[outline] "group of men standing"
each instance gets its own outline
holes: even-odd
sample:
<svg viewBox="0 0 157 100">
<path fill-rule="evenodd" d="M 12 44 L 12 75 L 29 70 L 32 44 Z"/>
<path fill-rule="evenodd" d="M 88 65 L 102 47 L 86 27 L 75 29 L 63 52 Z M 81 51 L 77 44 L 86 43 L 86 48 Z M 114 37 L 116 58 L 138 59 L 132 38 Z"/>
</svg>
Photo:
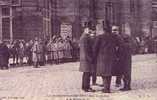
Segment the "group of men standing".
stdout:
<svg viewBox="0 0 157 100">
<path fill-rule="evenodd" d="M 113 26 L 111 31 L 108 29 L 104 29 L 104 33 L 96 36 L 96 34 L 95 30 L 90 30 L 89 28 L 85 28 L 84 32 L 81 37 L 80 40 L 80 71 L 83 72 L 82 81 L 82 89 L 86 92 L 92 92 L 96 91 L 94 90 L 90 87 L 90 80 L 91 76 L 93 80 L 93 85 L 97 84 L 96 83 L 96 76 L 98 76 L 102 77 L 103 83 L 103 87 L 104 87 L 102 91 L 104 93 L 108 93 L 112 92 L 110 90 L 111 80 L 112 76 L 116 76 L 116 86 L 118 86 L 121 84 L 121 80 L 123 80 L 124 84 L 124 87 L 119 90 L 125 91 L 130 90 L 131 90 L 131 38 L 129 35 L 122 33 L 119 32 L 119 27 L 115 26 Z"/>
</svg>

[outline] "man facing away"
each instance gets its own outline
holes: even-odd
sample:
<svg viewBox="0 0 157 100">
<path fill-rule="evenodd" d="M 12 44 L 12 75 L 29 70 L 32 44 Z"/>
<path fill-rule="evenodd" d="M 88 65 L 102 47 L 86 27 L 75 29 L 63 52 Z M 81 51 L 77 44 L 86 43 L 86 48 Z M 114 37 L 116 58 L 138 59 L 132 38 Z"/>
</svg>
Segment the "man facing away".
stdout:
<svg viewBox="0 0 157 100">
<path fill-rule="evenodd" d="M 89 32 L 89 28 L 85 28 L 84 31 L 84 33 L 82 35 L 80 39 L 80 67 L 79 69 L 82 73 L 83 71 L 82 82 L 82 89 L 86 92 L 93 92 L 95 91 L 91 88 L 90 87 L 90 81 L 91 73 L 95 72 L 94 71 L 93 54 L 92 45 L 93 45 L 91 41 L 90 33 Z"/>
<path fill-rule="evenodd" d="M 114 34 L 113 34 L 110 32 L 109 28 L 105 28 L 104 31 L 104 33 L 98 36 L 97 37 L 95 41 L 94 48 L 94 57 L 96 60 L 95 59 L 96 67 L 96 73 L 97 75 L 102 77 L 103 78 L 103 82 L 104 88 L 102 91 L 104 93 L 110 93 L 110 88 L 112 73 L 112 68 L 114 63 L 116 59 L 116 48 L 119 44 L 120 43 L 118 37 Z"/>
</svg>

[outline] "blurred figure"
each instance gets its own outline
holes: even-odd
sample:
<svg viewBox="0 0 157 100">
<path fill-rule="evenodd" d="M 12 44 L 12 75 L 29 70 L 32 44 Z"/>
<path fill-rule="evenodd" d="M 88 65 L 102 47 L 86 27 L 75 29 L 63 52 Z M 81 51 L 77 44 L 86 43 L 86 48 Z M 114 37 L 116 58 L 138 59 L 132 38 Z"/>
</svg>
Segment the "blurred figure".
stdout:
<svg viewBox="0 0 157 100">
<path fill-rule="evenodd" d="M 44 66 L 46 62 L 45 54 L 46 50 L 45 44 L 40 38 L 39 43 L 39 64 L 40 66 Z"/>
<path fill-rule="evenodd" d="M 46 46 L 47 52 L 47 61 L 48 63 L 52 63 L 53 57 L 53 56 L 52 53 L 53 55 L 52 49 L 52 45 L 53 43 L 52 42 L 54 41 L 50 40 Z"/>
<path fill-rule="evenodd" d="M 3 51 L 2 42 L 0 39 L 0 68 L 2 69 L 3 56 L 1 55 L 3 55 Z"/>
<path fill-rule="evenodd" d="M 39 44 L 40 46 L 38 39 L 39 38 L 35 38 L 35 39 L 32 49 L 32 58 L 34 65 L 35 68 L 38 68 L 39 67 L 39 63 L 40 53 L 40 49 Z"/>
<path fill-rule="evenodd" d="M 60 63 L 64 62 L 64 42 L 61 38 L 59 41 L 58 39 L 58 50 L 59 62 Z"/>
<path fill-rule="evenodd" d="M 13 57 L 13 65 L 16 65 L 20 63 L 18 63 L 19 57 L 19 42 L 18 41 L 14 41 L 12 45 L 11 53 Z"/>
<path fill-rule="evenodd" d="M 20 41 L 19 46 L 19 54 L 20 62 L 20 66 L 24 65 L 23 64 L 24 52 L 25 50 L 24 45 L 22 41 Z"/>
<path fill-rule="evenodd" d="M 65 62 L 68 62 L 72 60 L 72 42 L 69 36 L 67 36 L 64 44 L 65 44 L 65 49 L 64 47 L 65 51 L 64 53 L 65 55 Z"/>
<path fill-rule="evenodd" d="M 52 45 L 53 58 L 53 60 L 55 64 L 59 64 L 59 60 L 58 47 L 57 39 L 55 39 Z"/>
<path fill-rule="evenodd" d="M 71 53 L 73 61 L 77 61 L 79 58 L 79 45 L 78 41 L 74 38 L 71 45 L 72 48 Z"/>
<path fill-rule="evenodd" d="M 9 67 L 8 68 L 9 60 L 9 56 L 10 56 L 9 52 L 9 48 L 7 46 L 6 42 L 2 42 L 0 45 L 0 54 L 2 58 L 1 59 L 1 69 L 8 69 Z"/>
<path fill-rule="evenodd" d="M 33 41 L 31 39 L 30 41 L 26 43 L 26 49 L 25 50 L 27 58 L 27 63 L 28 65 L 32 65 L 33 64 L 32 57 L 32 53 Z"/>
</svg>

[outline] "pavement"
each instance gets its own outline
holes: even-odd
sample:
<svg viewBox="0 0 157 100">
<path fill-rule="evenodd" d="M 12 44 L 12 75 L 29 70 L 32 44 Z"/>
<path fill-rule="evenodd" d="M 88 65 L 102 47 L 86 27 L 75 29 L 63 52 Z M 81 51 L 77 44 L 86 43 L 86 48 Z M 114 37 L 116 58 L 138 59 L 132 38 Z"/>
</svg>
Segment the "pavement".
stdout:
<svg viewBox="0 0 157 100">
<path fill-rule="evenodd" d="M 157 100 L 157 56 L 154 54 L 148 54 L 144 55 L 136 55 L 132 57 L 132 91 L 122 92 L 118 90 L 120 89 L 115 87 L 115 77 L 112 78 L 111 91 L 111 93 L 102 93 L 101 91 L 102 87 L 98 86 L 91 86 L 97 91 L 93 93 L 87 93 L 81 90 L 81 79 L 82 73 L 78 71 L 79 66 L 79 62 L 68 63 L 56 65 L 50 65 L 42 66 L 39 68 L 34 68 L 31 66 L 25 66 L 21 67 L 11 68 L 8 70 L 0 70 L 0 100 Z M 102 85 L 102 80 L 99 76 L 97 82 L 97 83 Z"/>
</svg>

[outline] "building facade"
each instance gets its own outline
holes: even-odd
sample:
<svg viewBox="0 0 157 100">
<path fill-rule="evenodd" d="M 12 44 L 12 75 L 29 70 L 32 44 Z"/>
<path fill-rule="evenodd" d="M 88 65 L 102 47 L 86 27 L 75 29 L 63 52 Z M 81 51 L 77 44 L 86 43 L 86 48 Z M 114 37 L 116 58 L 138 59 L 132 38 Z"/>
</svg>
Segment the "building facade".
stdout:
<svg viewBox="0 0 157 100">
<path fill-rule="evenodd" d="M 24 39 L 28 40 L 37 36 L 41 36 L 43 38 L 49 38 L 55 35 L 60 35 L 64 37 L 69 35 L 73 38 L 79 39 L 81 34 L 81 30 L 88 25 L 93 28 L 97 29 L 97 33 L 100 33 L 106 25 L 107 21 L 110 26 L 117 25 L 121 27 L 121 31 L 136 37 L 137 36 L 141 36 L 143 35 L 155 37 L 157 30 L 157 0 L 0 0 L 0 39 L 11 39 L 9 40 L 18 39 Z"/>
<path fill-rule="evenodd" d="M 0 38 L 6 40 L 23 39 L 27 40 L 32 39 L 35 37 L 39 36 L 42 38 L 50 37 L 53 30 L 54 24 L 51 24 L 56 21 L 57 16 L 56 5 L 56 0 L 0 0 Z"/>
</svg>

